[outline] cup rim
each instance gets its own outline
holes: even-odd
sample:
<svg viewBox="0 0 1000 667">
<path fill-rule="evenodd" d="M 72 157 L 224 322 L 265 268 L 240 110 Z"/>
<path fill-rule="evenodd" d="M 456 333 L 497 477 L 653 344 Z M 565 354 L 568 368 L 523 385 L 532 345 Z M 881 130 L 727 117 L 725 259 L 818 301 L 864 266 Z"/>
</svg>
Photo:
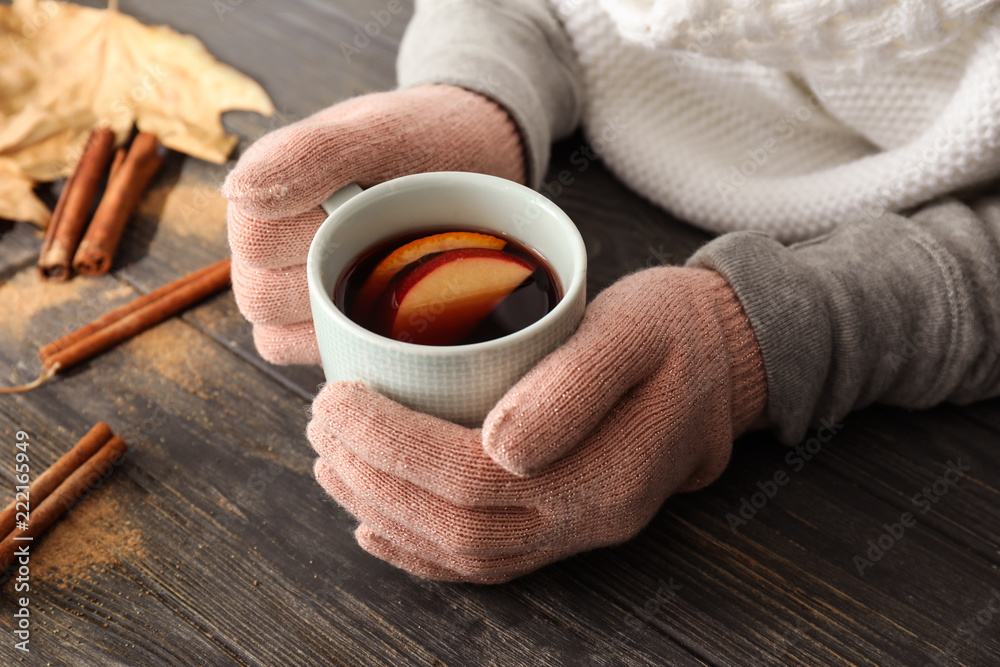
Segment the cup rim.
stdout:
<svg viewBox="0 0 1000 667">
<path fill-rule="evenodd" d="M 530 188 L 504 178 L 471 172 L 442 171 L 412 174 L 385 181 L 362 191 L 345 202 L 324 220 L 311 242 L 307 258 L 307 276 L 308 288 L 314 304 L 318 303 L 324 312 L 370 343 L 382 347 L 388 352 L 437 356 L 471 355 L 498 350 L 519 343 L 570 313 L 581 293 L 585 293 L 587 254 L 583 239 L 578 229 L 566 213 L 545 196 Z M 372 332 L 352 320 L 336 306 L 331 295 L 323 288 L 320 248 L 330 241 L 339 219 L 366 205 L 368 201 L 386 193 L 421 188 L 438 181 L 457 181 L 464 186 L 517 192 L 520 198 L 530 198 L 567 231 L 566 242 L 578 261 L 560 300 L 553 309 L 528 326 L 496 339 L 469 344 L 440 346 L 422 345 L 395 340 Z M 537 251 L 531 244 L 521 239 L 516 239 Z"/>
</svg>

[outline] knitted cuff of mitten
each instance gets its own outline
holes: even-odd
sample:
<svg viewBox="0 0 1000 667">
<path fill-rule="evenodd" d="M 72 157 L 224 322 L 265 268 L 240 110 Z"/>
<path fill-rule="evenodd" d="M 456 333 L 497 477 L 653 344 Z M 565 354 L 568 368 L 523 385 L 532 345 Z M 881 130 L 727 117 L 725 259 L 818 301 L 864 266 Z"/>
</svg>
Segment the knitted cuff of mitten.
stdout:
<svg viewBox="0 0 1000 667">
<path fill-rule="evenodd" d="M 705 287 L 708 296 L 715 306 L 714 310 L 728 354 L 731 373 L 731 418 L 734 438 L 746 431 L 764 412 L 767 400 L 767 384 L 762 355 L 748 318 L 734 291 L 721 275 L 711 271 L 711 276 L 707 277 Z"/>
</svg>

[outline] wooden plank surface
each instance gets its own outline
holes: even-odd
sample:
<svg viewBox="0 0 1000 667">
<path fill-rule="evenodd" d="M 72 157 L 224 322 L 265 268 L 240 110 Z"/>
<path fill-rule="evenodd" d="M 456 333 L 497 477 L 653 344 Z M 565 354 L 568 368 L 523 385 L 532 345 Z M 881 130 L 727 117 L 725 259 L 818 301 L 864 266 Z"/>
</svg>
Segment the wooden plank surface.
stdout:
<svg viewBox="0 0 1000 667">
<path fill-rule="evenodd" d="M 743 438 L 723 479 L 704 491 L 672 498 L 644 532 L 625 545 L 579 555 L 504 586 L 488 587 L 421 581 L 369 556 L 353 543 L 353 522 L 311 479 L 313 454 L 304 436 L 311 397 L 323 377 L 315 367 L 273 367 L 260 360 L 230 294 L 223 294 L 27 395 L 0 398 L 0 500 L 12 496 L 13 433 L 30 432 L 35 472 L 54 460 L 96 421 L 105 420 L 133 446 L 125 463 L 35 545 L 31 565 L 31 654 L 13 651 L 16 599 L 11 580 L 0 588 L 0 663 L 24 657 L 24 664 L 53 665 L 750 665 L 992 665 L 1000 653 L 1000 618 L 983 613 L 995 587 L 1000 591 L 1000 400 L 914 413 L 876 407 L 851 416 L 811 460 L 789 464 L 788 451 L 764 433 Z M 232 164 L 215 166 L 174 155 L 158 177 L 127 236 L 114 275 L 56 286 L 39 284 L 32 268 L 41 238 L 28 224 L 0 223 L 0 379 L 11 384 L 37 373 L 36 347 L 122 302 L 225 255 L 224 204 L 216 190 Z M 229 113 L 226 126 L 243 137 L 236 155 L 263 133 L 349 96 L 392 86 L 395 50 L 411 5 L 349 63 L 338 49 L 381 3 L 360 1 L 122 2 L 123 11 L 197 35 L 215 55 L 262 82 L 281 112 L 275 120 Z M 596 163 L 580 173 L 569 158 L 586 140 L 578 134 L 556 146 L 548 181 L 569 169 L 574 181 L 555 199 L 581 227 L 590 255 L 589 293 L 594 294 L 625 272 L 663 263 L 680 263 L 710 237 L 637 198 Z M 918 520 L 861 574 L 855 562 L 906 511 Z M 732 529 L 730 518 L 780 470 L 790 477 L 745 524 Z M 921 497 L 958 460 L 969 470 L 922 514 Z"/>
</svg>

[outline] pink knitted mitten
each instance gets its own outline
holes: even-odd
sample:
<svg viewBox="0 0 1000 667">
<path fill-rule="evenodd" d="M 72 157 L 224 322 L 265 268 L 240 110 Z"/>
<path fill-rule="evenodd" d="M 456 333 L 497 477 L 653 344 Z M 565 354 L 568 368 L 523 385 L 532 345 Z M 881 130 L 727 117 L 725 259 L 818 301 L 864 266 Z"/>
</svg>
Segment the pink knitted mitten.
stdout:
<svg viewBox="0 0 1000 667">
<path fill-rule="evenodd" d="M 578 331 L 508 392 L 486 419 L 483 429 L 469 429 L 412 411 L 357 384 L 329 384 L 316 399 L 307 435 L 319 455 L 314 471 L 322 486 L 361 521 L 355 535 L 362 548 L 412 573 L 434 579 L 491 583 L 504 582 L 574 553 L 627 540 L 644 527 L 671 493 L 699 489 L 717 478 L 729 460 L 733 440 L 763 414 L 767 392 L 763 361 L 747 317 L 727 281 L 712 270 L 658 267 L 627 276 L 601 293 L 591 304 Z"/>
<path fill-rule="evenodd" d="M 374 94 L 351 99 L 263 137 L 244 154 L 223 185 L 222 192 L 229 199 L 228 226 L 233 262 L 233 287 L 240 310 L 254 326 L 254 341 L 261 356 L 274 363 L 319 363 L 319 356 L 310 312 L 304 264 L 310 242 L 326 215 L 318 205 L 336 190 L 353 181 L 364 187 L 411 173 L 449 170 L 482 172 L 521 182 L 525 180 L 523 151 L 517 129 L 505 111 L 490 100 L 461 88 L 443 85 L 430 85 L 399 91 Z"/>
</svg>

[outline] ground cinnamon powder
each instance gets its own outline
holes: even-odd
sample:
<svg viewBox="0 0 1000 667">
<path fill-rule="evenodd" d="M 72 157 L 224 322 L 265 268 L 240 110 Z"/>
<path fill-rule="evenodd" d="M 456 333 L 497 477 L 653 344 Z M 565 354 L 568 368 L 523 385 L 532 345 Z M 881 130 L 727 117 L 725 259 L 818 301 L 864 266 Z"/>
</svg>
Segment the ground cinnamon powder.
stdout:
<svg viewBox="0 0 1000 667">
<path fill-rule="evenodd" d="M 209 398 L 205 385 L 205 377 L 208 370 L 218 363 L 217 351 L 196 329 L 185 323 L 175 319 L 163 323 L 145 332 L 128 343 L 128 362 L 131 371 L 138 377 L 151 372 L 178 385 L 190 393 Z"/>
<path fill-rule="evenodd" d="M 31 559 L 32 577 L 52 583 L 61 583 L 80 580 L 93 570 L 112 567 L 121 563 L 142 560 L 145 556 L 142 533 L 128 518 L 130 514 L 120 500 L 122 491 L 116 487 L 113 476 L 77 504 L 33 545 Z"/>
</svg>

